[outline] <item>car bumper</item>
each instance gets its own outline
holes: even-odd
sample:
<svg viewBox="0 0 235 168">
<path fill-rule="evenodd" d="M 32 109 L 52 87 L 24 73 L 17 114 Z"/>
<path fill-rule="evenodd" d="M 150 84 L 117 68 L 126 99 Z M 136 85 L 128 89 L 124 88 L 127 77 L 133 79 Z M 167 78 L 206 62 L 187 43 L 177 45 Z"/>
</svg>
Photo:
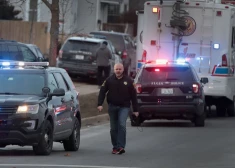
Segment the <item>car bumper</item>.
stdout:
<svg viewBox="0 0 235 168">
<path fill-rule="evenodd" d="M 37 145 L 42 135 L 42 118 L 39 118 L 38 115 L 29 115 L 31 114 L 24 115 L 20 114 L 22 115 L 14 115 L 8 118 L 2 119 L 1 117 L 0 124 L 0 144 L 1 146 L 8 145 L 18 145 L 22 146 L 31 145 L 29 146 Z"/>
<path fill-rule="evenodd" d="M 59 63 L 58 66 L 59 68 L 63 68 L 64 69 L 70 74 L 78 75 L 89 76 L 96 76 L 97 74 L 97 67 L 96 65 L 88 64 L 81 64 L 65 63 Z"/>
<path fill-rule="evenodd" d="M 160 104 L 155 104 L 147 105 L 147 104 L 139 106 L 139 112 L 142 117 L 147 118 L 158 118 L 165 119 L 169 118 L 182 119 L 187 119 L 194 118 L 196 114 L 197 115 L 199 116 L 202 115 L 204 112 L 204 103 L 196 104 L 189 104 L 184 103 L 186 104 L 171 104 L 163 105 L 165 104 L 158 105 Z"/>
</svg>

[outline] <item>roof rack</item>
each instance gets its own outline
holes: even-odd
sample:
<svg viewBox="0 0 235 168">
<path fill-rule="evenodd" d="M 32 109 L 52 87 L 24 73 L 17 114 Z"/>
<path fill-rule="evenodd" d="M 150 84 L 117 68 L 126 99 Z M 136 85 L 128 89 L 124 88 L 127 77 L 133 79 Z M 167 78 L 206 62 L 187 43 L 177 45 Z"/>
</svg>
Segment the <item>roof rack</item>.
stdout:
<svg viewBox="0 0 235 168">
<path fill-rule="evenodd" d="M 49 66 L 49 62 L 30 62 L 14 61 L 0 61 L 0 67 L 3 69 L 8 69 L 13 67 L 18 68 L 34 67 L 43 68 L 48 68 Z"/>
</svg>

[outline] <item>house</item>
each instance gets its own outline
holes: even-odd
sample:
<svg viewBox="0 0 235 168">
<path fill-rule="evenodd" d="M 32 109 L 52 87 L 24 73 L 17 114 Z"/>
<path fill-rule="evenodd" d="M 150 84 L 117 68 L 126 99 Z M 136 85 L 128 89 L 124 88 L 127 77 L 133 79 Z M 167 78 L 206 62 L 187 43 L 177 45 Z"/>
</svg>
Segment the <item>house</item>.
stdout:
<svg viewBox="0 0 235 168">
<path fill-rule="evenodd" d="M 115 23 L 119 15 L 129 9 L 129 0 L 60 0 L 60 18 L 59 22 L 60 26 L 60 33 L 68 34 L 81 33 L 88 33 L 95 30 L 101 30 L 103 23 Z M 18 15 L 25 21 L 47 22 L 49 23 L 48 32 L 50 28 L 51 13 L 45 4 L 40 0 L 27 0 L 23 1 L 17 0 L 9 0 L 10 3 L 15 6 L 16 9 L 23 11 Z"/>
</svg>

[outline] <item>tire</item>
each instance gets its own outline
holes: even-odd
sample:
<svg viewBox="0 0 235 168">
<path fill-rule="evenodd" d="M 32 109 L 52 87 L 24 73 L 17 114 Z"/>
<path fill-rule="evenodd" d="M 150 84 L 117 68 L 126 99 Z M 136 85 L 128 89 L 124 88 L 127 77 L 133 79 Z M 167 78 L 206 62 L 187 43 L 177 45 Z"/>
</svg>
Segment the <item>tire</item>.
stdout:
<svg viewBox="0 0 235 168">
<path fill-rule="evenodd" d="M 195 121 L 195 126 L 198 127 L 204 127 L 205 125 L 205 114 L 203 114 L 199 116 L 197 115 L 196 114 Z"/>
<path fill-rule="evenodd" d="M 235 114 L 235 102 L 233 98 L 233 102 L 230 103 L 227 109 L 227 113 L 229 117 L 233 117 Z"/>
<path fill-rule="evenodd" d="M 63 143 L 63 144 L 65 151 L 77 151 L 79 149 L 80 143 L 80 124 L 77 118 L 75 118 L 75 122 L 72 134 L 70 135 L 68 140 L 64 140 Z"/>
<path fill-rule="evenodd" d="M 44 127 L 42 136 L 37 146 L 33 146 L 33 150 L 36 155 L 49 155 L 51 153 L 53 146 L 53 129 L 52 125 L 49 120 L 46 120 L 44 124 Z"/>
<path fill-rule="evenodd" d="M 226 108 L 224 106 L 218 105 L 216 107 L 216 112 L 218 117 L 225 117 L 226 113 Z"/>
</svg>

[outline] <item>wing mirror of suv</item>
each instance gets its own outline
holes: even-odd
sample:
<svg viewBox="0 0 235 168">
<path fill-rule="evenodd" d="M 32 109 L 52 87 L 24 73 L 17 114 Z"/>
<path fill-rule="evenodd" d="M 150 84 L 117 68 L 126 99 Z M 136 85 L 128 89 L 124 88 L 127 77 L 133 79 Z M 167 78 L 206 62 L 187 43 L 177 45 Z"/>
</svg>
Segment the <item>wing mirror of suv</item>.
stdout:
<svg viewBox="0 0 235 168">
<path fill-rule="evenodd" d="M 61 88 L 56 88 L 58 89 L 54 89 L 53 93 L 49 94 L 52 96 L 64 96 L 65 94 L 65 90 Z"/>
<path fill-rule="evenodd" d="M 201 83 L 205 84 L 209 82 L 208 78 L 204 77 L 202 77 L 200 81 Z"/>
</svg>

